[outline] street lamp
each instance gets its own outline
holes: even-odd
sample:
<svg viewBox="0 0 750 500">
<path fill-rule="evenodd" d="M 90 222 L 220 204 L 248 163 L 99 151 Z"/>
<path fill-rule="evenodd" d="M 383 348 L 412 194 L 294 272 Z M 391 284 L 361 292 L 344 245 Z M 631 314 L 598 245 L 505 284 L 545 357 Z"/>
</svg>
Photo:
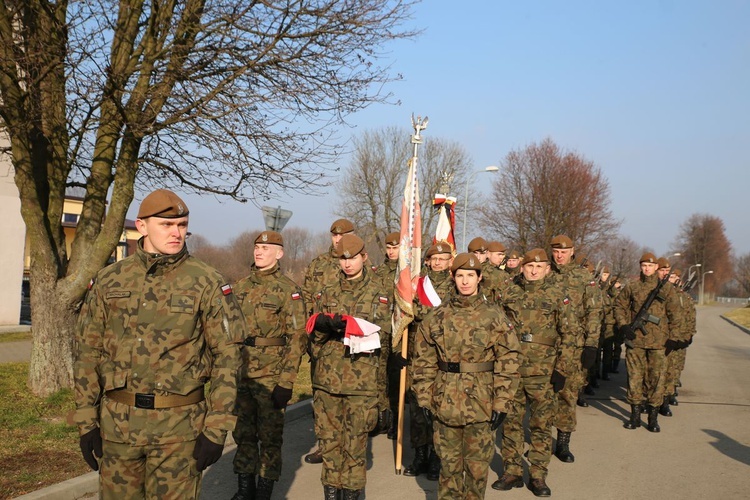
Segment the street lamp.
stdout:
<svg viewBox="0 0 750 500">
<path fill-rule="evenodd" d="M 470 181 L 474 178 L 477 174 L 485 172 L 495 172 L 499 171 L 499 167 L 495 166 L 488 166 L 484 168 L 484 169 L 472 172 L 466 179 L 465 187 L 464 206 L 463 223 L 462 246 L 462 250 L 466 248 L 466 230 L 468 207 L 468 190 Z"/>
<path fill-rule="evenodd" d="M 693 264 L 695 265 L 691 265 L 688 269 L 688 271 L 686 279 L 689 279 L 691 275 L 691 272 L 694 267 L 701 267 L 701 264 Z"/>
<path fill-rule="evenodd" d="M 700 289 L 699 305 L 703 305 L 704 303 L 704 287 L 705 275 L 714 273 L 713 269 L 702 273 Z"/>
</svg>

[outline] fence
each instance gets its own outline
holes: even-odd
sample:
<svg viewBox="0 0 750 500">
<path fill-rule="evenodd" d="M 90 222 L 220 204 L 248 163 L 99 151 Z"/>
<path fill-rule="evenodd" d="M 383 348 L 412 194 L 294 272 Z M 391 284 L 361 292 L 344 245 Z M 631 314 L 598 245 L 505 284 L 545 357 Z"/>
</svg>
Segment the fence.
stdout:
<svg viewBox="0 0 750 500">
<path fill-rule="evenodd" d="M 750 302 L 750 298 L 723 297 L 716 297 L 715 302 L 720 303 L 740 306 L 747 306 Z"/>
</svg>

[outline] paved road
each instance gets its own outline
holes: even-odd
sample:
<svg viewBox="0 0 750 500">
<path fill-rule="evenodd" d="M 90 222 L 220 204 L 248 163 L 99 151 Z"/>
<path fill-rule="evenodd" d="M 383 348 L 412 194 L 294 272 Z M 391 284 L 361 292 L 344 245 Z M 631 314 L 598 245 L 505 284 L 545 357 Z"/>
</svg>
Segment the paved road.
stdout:
<svg viewBox="0 0 750 500">
<path fill-rule="evenodd" d="M 660 417 L 661 433 L 653 434 L 644 429 L 626 430 L 622 426 L 629 413 L 623 387 L 625 380 L 624 369 L 609 382 L 603 382 L 596 396 L 589 398 L 592 406 L 578 410 L 578 431 L 573 434 L 571 449 L 576 456 L 575 464 L 563 464 L 553 457 L 548 480 L 555 499 L 679 499 L 711 498 L 730 499 L 750 497 L 750 347 L 750 336 L 718 317 L 729 309 L 718 307 L 702 307 L 698 315 L 698 335 L 689 351 L 686 370 L 683 374 L 679 402 L 671 418 Z M 311 415 L 303 410 L 296 419 L 287 423 L 283 451 L 285 458 L 282 477 L 274 493 L 274 498 L 305 499 L 322 498 L 320 466 L 305 464 L 301 458 L 314 447 Z M 393 442 L 380 435 L 372 441 L 369 453 L 367 499 L 398 498 L 435 499 L 437 484 L 422 477 L 417 479 L 394 475 Z M 232 470 L 232 450 L 205 474 L 202 499 L 230 499 L 236 489 L 236 480 Z M 530 499 L 534 496 L 524 488 L 502 493 L 488 488 L 486 497 L 492 499 Z M 490 483 L 503 471 L 500 458 L 496 455 L 491 465 Z M 407 446 L 405 463 L 410 463 L 411 453 Z M 65 498 L 58 494 L 54 498 Z"/>
</svg>

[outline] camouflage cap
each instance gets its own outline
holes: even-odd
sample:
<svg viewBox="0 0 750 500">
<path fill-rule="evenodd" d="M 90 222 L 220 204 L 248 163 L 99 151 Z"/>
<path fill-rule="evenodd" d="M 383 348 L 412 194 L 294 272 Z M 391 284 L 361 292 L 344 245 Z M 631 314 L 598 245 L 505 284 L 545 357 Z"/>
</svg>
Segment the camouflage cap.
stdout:
<svg viewBox="0 0 750 500">
<path fill-rule="evenodd" d="M 501 242 L 495 241 L 493 241 L 488 243 L 487 248 L 489 252 L 504 252 L 506 251 L 506 247 Z"/>
<path fill-rule="evenodd" d="M 658 268 L 669 268 L 671 267 L 670 263 L 667 258 L 663 257 L 657 259 Z"/>
<path fill-rule="evenodd" d="M 345 234 L 354 231 L 354 226 L 352 222 L 346 219 L 338 219 L 332 223 L 330 230 L 331 233 L 336 234 Z"/>
<path fill-rule="evenodd" d="M 469 242 L 468 249 L 469 252 L 486 252 L 488 249 L 488 245 L 485 239 L 481 237 L 476 237 Z"/>
<path fill-rule="evenodd" d="M 572 240 L 568 236 L 562 235 L 558 235 L 553 237 L 549 245 L 553 248 L 563 249 L 572 248 L 574 247 Z"/>
<path fill-rule="evenodd" d="M 639 263 L 645 263 L 643 262 L 653 263 L 657 263 L 657 259 L 655 255 L 654 254 L 650 252 L 645 252 L 641 257 L 639 261 Z"/>
<path fill-rule="evenodd" d="M 147 195 L 141 203 L 137 218 L 142 219 L 154 216 L 164 218 L 177 218 L 186 216 L 190 213 L 184 201 L 170 190 L 162 189 L 158 189 Z"/>
<path fill-rule="evenodd" d="M 426 258 L 430 257 L 437 254 L 452 254 L 453 250 L 451 244 L 444 241 L 440 241 L 435 244 L 429 247 L 426 253 Z"/>
<path fill-rule="evenodd" d="M 520 250 L 516 249 L 512 250 L 506 254 L 507 259 L 521 259 L 522 257 Z"/>
<path fill-rule="evenodd" d="M 354 234 L 349 233 L 344 235 L 338 243 L 335 250 L 336 256 L 340 258 L 351 258 L 363 252 L 364 248 L 364 242 L 361 238 Z"/>
<path fill-rule="evenodd" d="M 453 263 L 451 267 L 451 271 L 454 275 L 457 270 L 461 269 L 468 270 L 474 270 L 481 274 L 482 267 L 481 263 L 477 257 L 470 253 L 461 253 L 454 258 Z"/>
<path fill-rule="evenodd" d="M 549 262 L 548 256 L 544 250 L 540 248 L 536 248 L 529 251 L 524 254 L 523 259 L 523 265 L 531 262 Z"/>
<path fill-rule="evenodd" d="M 400 233 L 398 232 L 394 232 L 387 235 L 385 240 L 385 244 L 388 245 L 392 246 L 396 246 L 400 245 Z"/>
<path fill-rule="evenodd" d="M 262 231 L 254 241 L 255 244 L 269 244 L 281 246 L 283 247 L 283 239 L 280 233 L 273 231 Z"/>
</svg>

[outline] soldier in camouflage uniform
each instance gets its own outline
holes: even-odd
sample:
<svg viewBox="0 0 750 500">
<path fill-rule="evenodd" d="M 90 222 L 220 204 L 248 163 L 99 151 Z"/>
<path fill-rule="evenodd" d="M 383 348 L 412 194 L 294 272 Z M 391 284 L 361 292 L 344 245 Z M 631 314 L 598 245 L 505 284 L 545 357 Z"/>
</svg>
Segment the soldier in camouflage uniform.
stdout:
<svg viewBox="0 0 750 500">
<path fill-rule="evenodd" d="M 494 453 L 494 432 L 511 409 L 511 402 L 519 383 L 520 347 L 513 331 L 513 325 L 499 308 L 490 303 L 479 291 L 482 269 L 480 262 L 473 254 L 464 253 L 456 257 L 451 268 L 457 293 L 432 311 L 420 325 L 415 346 L 413 390 L 427 417 L 433 420 L 435 449 L 441 460 L 438 491 L 438 499 L 484 499 L 490 462 Z"/>
<path fill-rule="evenodd" d="M 242 349 L 242 368 L 237 397 L 238 422 L 233 435 L 238 446 L 234 461 L 234 471 L 238 476 L 239 490 L 232 500 L 269 500 L 275 483 L 279 479 L 282 465 L 282 449 L 285 407 L 291 398 L 301 359 L 307 346 L 307 337 L 305 331 L 306 315 L 301 289 L 280 271 L 279 261 L 283 256 L 283 238 L 278 232 L 264 231 L 254 241 L 254 262 L 249 275 L 241 280 L 233 287 L 248 324 L 248 333 Z M 256 492 L 255 479 L 258 475 Z"/>
<path fill-rule="evenodd" d="M 694 303 L 689 294 L 679 286 L 681 273 L 678 269 L 670 277 L 670 281 L 675 285 L 683 310 L 683 325 L 680 348 L 670 355 L 670 358 L 675 357 L 670 362 L 668 370 L 674 370 L 667 376 L 668 380 L 665 397 L 668 396 L 668 404 L 675 406 L 679 405 L 676 398 L 681 373 L 684 368 L 686 359 L 687 347 L 691 345 L 695 334 L 697 333 L 696 324 L 696 311 Z"/>
<path fill-rule="evenodd" d="M 565 380 L 574 373 L 573 353 L 575 346 L 575 326 L 577 322 L 570 305 L 561 288 L 545 278 L 550 269 L 549 259 L 543 249 L 533 249 L 524 256 L 519 284 L 523 291 L 520 303 L 519 329 L 515 330 L 521 345 L 522 363 L 520 368 L 521 380 L 513 401 L 513 408 L 504 424 L 501 455 L 504 463 L 504 475 L 491 485 L 494 489 L 506 491 L 523 485 L 524 419 L 528 402 L 530 445 L 528 455 L 530 480 L 529 489 L 537 496 L 551 496 L 551 491 L 545 482 L 552 453 L 552 421 L 555 411 L 555 395 L 565 384 Z"/>
<path fill-rule="evenodd" d="M 565 386 L 557 395 L 557 411 L 553 424 L 558 430 L 555 456 L 563 462 L 572 463 L 575 459 L 569 448 L 571 434 L 576 428 L 576 409 L 579 393 L 586 381 L 586 372 L 595 362 L 601 326 L 601 293 L 590 273 L 572 260 L 575 250 L 571 239 L 563 234 L 553 237 L 551 243 L 554 266 L 550 278 L 561 286 L 565 295 L 569 298 L 578 322 L 576 329 L 573 363 L 577 368 L 567 380 Z"/>
<path fill-rule="evenodd" d="M 185 245 L 189 212 L 183 201 L 169 190 L 157 190 L 147 196 L 140 206 L 135 226 L 142 235 L 135 254 L 101 270 L 91 284 L 80 314 L 75 346 L 74 374 L 76 410 L 74 418 L 81 435 L 80 444 L 84 459 L 95 470 L 100 469 L 99 491 L 102 499 L 144 498 L 198 498 L 202 471 L 221 457 L 227 432 L 234 429 L 236 419 L 233 415 L 239 359 L 239 345 L 245 337 L 245 322 L 231 289 L 218 272 L 189 254 Z M 211 389 L 203 393 L 208 381 Z"/>
<path fill-rule="evenodd" d="M 663 401 L 665 379 L 666 357 L 674 348 L 679 338 L 681 326 L 679 322 L 679 301 L 673 286 L 664 286 L 647 312 L 651 315 L 660 318 L 659 324 L 647 323 L 648 336 L 639 330 L 634 332 L 630 324 L 650 293 L 658 285 L 657 268 L 657 258 L 648 251 L 640 259 L 641 274 L 639 280 L 628 283 L 621 291 L 615 301 L 615 319 L 625 338 L 627 347 L 626 360 L 628 375 L 627 399 L 631 406 L 631 417 L 623 426 L 628 429 L 634 429 L 641 426 L 640 416 L 645 399 L 647 403 L 648 422 L 647 429 L 652 432 L 659 432 L 658 411 Z"/>
<path fill-rule="evenodd" d="M 505 267 L 505 271 L 510 275 L 511 279 L 515 278 L 519 274 L 521 270 L 520 264 L 522 256 L 520 250 L 514 249 L 506 254 L 507 257 Z"/>
<path fill-rule="evenodd" d="M 388 353 L 385 348 L 359 353 L 351 352 L 345 332 L 347 322 L 341 315 L 366 320 L 380 327 L 379 336 L 381 344 L 387 346 L 391 333 L 391 290 L 384 290 L 381 280 L 375 279 L 365 265 L 367 257 L 362 239 L 349 233 L 342 238 L 336 248 L 341 270 L 338 281 L 327 285 L 315 298 L 317 314 L 308 321 L 314 370 L 313 374 L 315 426 L 323 457 L 322 483 L 326 500 L 357 500 L 360 496 L 366 484 L 366 465 L 367 433 L 376 426 L 381 396 L 385 394 L 385 370 Z"/>
<path fill-rule="evenodd" d="M 501 271 L 504 271 L 505 267 L 506 253 L 506 247 L 500 242 L 496 241 L 492 241 L 488 243 L 488 260 L 492 266 Z"/>
<path fill-rule="evenodd" d="M 614 315 L 614 299 L 619 291 L 610 280 L 611 276 L 609 268 L 605 267 L 601 274 L 599 284 L 602 291 L 602 306 L 603 312 L 602 327 L 600 339 L 601 349 L 601 378 L 606 381 L 610 380 L 609 374 L 612 368 L 614 350 L 616 326 Z"/>
</svg>

